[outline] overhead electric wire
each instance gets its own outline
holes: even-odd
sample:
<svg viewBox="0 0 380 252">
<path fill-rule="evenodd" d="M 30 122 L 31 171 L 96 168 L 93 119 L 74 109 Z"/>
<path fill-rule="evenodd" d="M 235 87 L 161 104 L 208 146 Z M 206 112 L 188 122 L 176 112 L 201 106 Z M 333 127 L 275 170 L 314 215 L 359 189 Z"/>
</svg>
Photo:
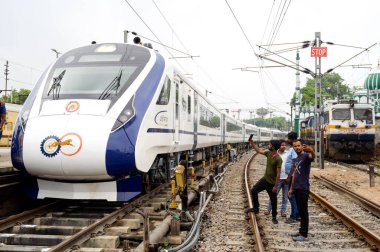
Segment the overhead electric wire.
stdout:
<svg viewBox="0 0 380 252">
<path fill-rule="evenodd" d="M 271 82 L 272 82 L 279 92 L 284 99 L 286 99 L 285 95 L 284 94 L 281 89 L 273 79 L 269 73 L 264 69 L 263 71 Z"/>
<path fill-rule="evenodd" d="M 194 57 L 200 57 L 198 56 L 193 56 L 187 53 L 174 48 L 162 43 L 161 41 L 159 42 L 146 37 L 140 34 L 138 34 L 135 32 L 131 32 L 132 34 L 140 37 L 147 40 L 163 46 L 164 47 L 168 48 L 172 50 L 186 55 L 191 58 Z M 172 56 L 174 58 L 172 59 L 177 58 L 179 57 Z"/>
<path fill-rule="evenodd" d="M 1 60 L 8 61 L 8 62 L 13 64 L 16 65 L 26 68 L 27 68 L 34 71 L 42 72 L 42 70 L 32 67 L 24 65 L 25 64 L 22 64 L 9 60 L 2 58 L 0 58 Z"/>
<path fill-rule="evenodd" d="M 124 0 L 129 6 L 132 10 L 144 24 L 149 30 L 156 38 L 162 45 L 164 44 L 158 37 L 154 32 L 149 26 L 138 13 L 128 1 L 129 0 Z M 181 67 L 184 72 L 185 72 L 185 70 L 183 66 L 174 58 L 174 59 L 180 68 Z M 170 56 L 174 57 L 174 56 L 164 45 L 164 49 L 170 54 Z"/>
<path fill-rule="evenodd" d="M 261 41 L 261 45 L 262 44 L 267 30 L 269 22 L 273 9 L 273 8 L 275 4 L 275 0 L 273 0 L 273 3 L 268 17 L 264 31 Z"/>
<path fill-rule="evenodd" d="M 273 31 L 273 34 L 269 43 L 270 44 L 272 44 L 274 41 L 278 30 L 276 30 L 280 28 L 279 24 L 282 19 L 282 13 L 284 12 L 285 6 L 287 2 L 287 0 L 285 0 L 279 16 L 278 15 L 278 19 Z M 280 4 L 281 6 L 281 3 Z"/>
<path fill-rule="evenodd" d="M 272 27 L 269 34 L 267 42 L 267 44 L 271 44 L 272 43 L 272 39 L 274 32 L 275 26 L 276 26 L 275 24 L 277 23 L 277 19 L 279 19 L 279 15 L 278 15 L 281 8 L 282 3 L 283 1 L 281 0 L 280 4 L 279 5 L 275 16 L 273 22 Z"/>
<path fill-rule="evenodd" d="M 300 42 L 290 42 L 284 43 L 270 44 L 271 45 L 267 44 L 263 45 L 259 45 L 260 47 L 267 46 L 276 46 L 281 45 L 296 44 L 305 44 L 313 42 L 314 41 L 304 41 Z"/>
<path fill-rule="evenodd" d="M 307 74 L 311 74 L 314 78 L 315 74 L 315 73 L 310 70 L 311 69 L 305 68 L 303 66 L 304 70 L 296 69 L 298 68 L 291 66 L 293 65 L 288 65 L 284 63 L 268 58 L 264 56 L 258 56 L 269 61 L 271 61 L 278 64 L 288 67 L 293 69 L 298 70 L 302 72 Z"/>
<path fill-rule="evenodd" d="M 334 45 L 338 46 L 347 47 L 359 49 L 364 49 L 366 48 L 355 46 L 347 45 L 339 44 L 331 42 L 326 42 L 322 41 L 322 43 L 325 43 L 329 45 Z"/>
<path fill-rule="evenodd" d="M 272 53 L 277 56 L 295 65 L 296 65 L 298 64 L 280 55 L 273 52 L 268 49 L 261 47 L 265 50 Z M 271 61 L 282 65 L 286 65 L 287 67 L 287 65 L 283 63 L 279 63 L 278 61 L 275 61 L 266 57 L 266 56 L 259 55 L 259 57 L 264 58 Z M 309 73 L 311 72 L 311 70 L 300 65 L 298 66 L 302 68 L 305 70 Z M 305 71 L 300 70 L 303 72 Z"/>
<path fill-rule="evenodd" d="M 245 38 L 253 51 L 256 56 L 258 54 L 255 51 L 253 46 L 249 40 L 245 32 L 237 18 L 234 12 L 229 4 L 227 0 L 225 0 L 225 1 L 231 12 L 234 17 L 235 20 L 238 24 Z"/>
<path fill-rule="evenodd" d="M 331 72 L 335 69 L 339 67 L 347 62 L 361 54 L 376 45 L 378 43 L 375 43 L 370 46 L 366 48 L 360 52 L 356 54 L 340 64 L 335 67 L 330 69 L 326 71 L 326 73 L 330 73 Z"/>
<path fill-rule="evenodd" d="M 275 40 L 280 29 L 282 25 L 284 19 L 286 15 L 286 14 L 291 2 L 291 0 L 289 0 L 288 6 L 287 7 L 283 15 L 279 25 L 277 29 L 277 31 L 276 31 L 271 43 L 273 44 L 274 40 Z M 284 3 L 284 7 L 285 5 L 287 3 Z"/>
<path fill-rule="evenodd" d="M 168 26 L 169 26 L 173 33 L 175 35 L 182 46 L 182 47 L 188 52 L 186 53 L 190 55 L 189 51 L 181 40 L 178 35 L 175 31 L 174 29 L 169 22 L 163 13 L 154 0 L 152 0 L 152 1 L 162 17 Z"/>
<path fill-rule="evenodd" d="M 270 53 L 264 53 L 260 55 L 266 56 L 275 55 L 280 53 L 284 53 L 297 50 L 302 49 L 309 47 L 309 44 L 306 44 L 302 46 L 293 47 L 289 48 L 285 48 L 277 51 L 273 51 Z"/>
<path fill-rule="evenodd" d="M 24 84 L 32 86 L 34 86 L 34 84 L 33 83 L 21 81 L 10 78 L 8 78 L 8 80 L 13 81 L 17 83 Z M 5 80 L 5 77 L 1 77 L 1 78 Z"/>
<path fill-rule="evenodd" d="M 246 40 L 250 46 L 260 66 L 261 64 L 261 62 L 258 54 L 256 53 L 254 48 L 248 38 L 245 32 L 235 14 L 228 2 L 229 1 L 225 0 L 226 3 L 235 20 L 239 26 Z M 261 71 L 259 71 L 260 84 L 262 88 L 261 88 L 265 102 L 268 103 L 268 98 L 265 90 L 263 77 Z"/>
<path fill-rule="evenodd" d="M 198 64 L 199 63 L 194 60 L 194 57 L 200 57 L 198 56 L 191 56 L 188 49 L 186 47 L 182 41 L 179 36 L 175 31 L 175 30 L 168 20 L 159 7 L 154 0 L 152 0 L 153 3 L 156 8 L 160 14 L 175 36 L 187 53 L 193 61 L 194 63 L 203 73 L 215 86 L 217 86 L 216 83 L 210 76 L 203 67 Z M 207 90 L 204 86 L 194 80 L 194 83 Z M 222 88 L 218 87 L 216 88 L 220 89 Z M 175 57 L 178 58 L 180 57 Z M 228 99 L 230 99 L 229 97 Z"/>
</svg>

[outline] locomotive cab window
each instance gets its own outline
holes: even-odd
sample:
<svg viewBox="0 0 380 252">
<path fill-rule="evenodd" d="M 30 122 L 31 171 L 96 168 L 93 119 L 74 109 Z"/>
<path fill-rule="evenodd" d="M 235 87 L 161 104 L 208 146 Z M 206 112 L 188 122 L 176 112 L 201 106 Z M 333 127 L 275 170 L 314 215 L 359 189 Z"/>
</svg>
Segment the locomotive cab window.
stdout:
<svg viewBox="0 0 380 252">
<path fill-rule="evenodd" d="M 350 120 L 351 118 L 350 109 L 336 109 L 332 111 L 332 119 L 335 120 L 342 120 L 342 121 L 346 120 Z"/>
<path fill-rule="evenodd" d="M 354 119 L 357 120 L 366 121 L 368 123 L 372 123 L 372 110 L 370 109 L 354 109 Z"/>
<path fill-rule="evenodd" d="M 156 104 L 159 105 L 167 105 L 169 102 L 170 98 L 171 80 L 167 77 L 166 76 L 164 84 L 160 92 L 160 94 L 157 100 Z"/>
</svg>

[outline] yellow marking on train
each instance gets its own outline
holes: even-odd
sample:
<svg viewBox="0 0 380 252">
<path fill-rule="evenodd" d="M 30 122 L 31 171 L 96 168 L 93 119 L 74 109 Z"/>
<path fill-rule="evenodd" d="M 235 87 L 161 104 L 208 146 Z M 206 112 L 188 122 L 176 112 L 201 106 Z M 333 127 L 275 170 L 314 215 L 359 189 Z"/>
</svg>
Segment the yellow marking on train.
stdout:
<svg viewBox="0 0 380 252">
<path fill-rule="evenodd" d="M 59 146 L 63 146 L 68 145 L 73 146 L 73 144 L 71 144 L 72 140 L 73 139 L 68 139 L 64 141 L 57 141 L 49 145 L 48 148 L 53 148 Z"/>
<path fill-rule="evenodd" d="M 352 127 L 344 126 L 340 125 L 336 125 L 330 124 L 329 123 L 328 128 L 333 129 L 374 129 L 375 127 L 375 125 L 370 125 L 370 127 L 366 128 L 366 126 Z M 337 128 L 336 126 L 341 126 Z"/>
</svg>

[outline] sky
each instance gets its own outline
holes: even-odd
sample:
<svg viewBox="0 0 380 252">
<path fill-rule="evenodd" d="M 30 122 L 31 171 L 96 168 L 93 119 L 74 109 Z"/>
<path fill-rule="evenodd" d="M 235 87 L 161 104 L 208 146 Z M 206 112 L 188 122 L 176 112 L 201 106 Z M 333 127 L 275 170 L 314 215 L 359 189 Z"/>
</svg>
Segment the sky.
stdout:
<svg viewBox="0 0 380 252">
<path fill-rule="evenodd" d="M 63 0 L 0 0 L 0 89 L 5 89 L 4 62 L 9 61 L 8 87 L 32 89 L 42 72 L 57 59 L 51 48 L 63 53 L 72 49 L 90 44 L 93 40 L 99 43 L 124 42 L 124 30 L 133 31 L 142 36 L 143 42 L 158 41 L 179 51 L 166 49 L 158 44 L 152 43 L 154 48 L 167 57 L 184 72 L 201 92 L 208 93 L 208 97 L 218 108 L 223 109 L 250 111 L 261 107 L 270 108 L 275 115 L 288 117 L 290 112 L 289 102 L 295 90 L 296 80 L 295 70 L 289 67 L 261 68 L 259 73 L 251 71 L 242 71 L 237 68 L 279 65 L 266 60 L 262 61 L 255 55 L 266 53 L 265 49 L 260 49 L 257 45 L 275 44 L 270 47 L 264 47 L 274 51 L 299 46 L 301 41 L 314 40 L 316 32 L 320 32 L 322 41 L 335 43 L 340 45 L 321 45 L 328 47 L 327 57 L 322 59 L 322 73 L 337 66 L 369 46 L 376 45 L 343 65 L 350 65 L 333 70 L 342 76 L 344 83 L 351 87 L 362 86 L 369 72 L 376 69 L 380 58 L 380 32 L 377 19 L 380 1 L 376 0 L 234 0 Z M 300 50 L 300 65 L 315 71 L 315 59 L 310 56 L 310 48 Z M 292 65 L 287 59 L 295 62 L 296 52 L 293 50 L 286 53 L 281 53 L 282 58 L 272 55 L 271 59 Z M 301 88 L 311 76 L 301 72 Z M 128 42 L 132 43 L 134 36 L 129 32 Z M 351 66 L 367 64 L 365 69 Z M 247 112 L 241 114 L 242 119 L 250 116 Z M 194 57 L 184 58 L 187 54 Z M 356 48 L 341 45 L 355 46 Z"/>
</svg>

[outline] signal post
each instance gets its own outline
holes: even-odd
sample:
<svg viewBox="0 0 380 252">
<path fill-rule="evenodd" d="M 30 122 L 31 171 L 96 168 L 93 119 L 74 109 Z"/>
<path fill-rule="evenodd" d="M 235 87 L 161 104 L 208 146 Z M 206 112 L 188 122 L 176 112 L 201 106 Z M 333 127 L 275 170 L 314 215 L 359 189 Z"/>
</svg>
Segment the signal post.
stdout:
<svg viewBox="0 0 380 252">
<path fill-rule="evenodd" d="M 311 57 L 315 57 L 315 104 L 314 122 L 315 134 L 315 148 L 316 158 L 320 168 L 324 170 L 324 160 L 323 156 L 324 144 L 323 134 L 321 132 L 321 127 L 322 107 L 321 84 L 321 57 L 327 57 L 327 47 L 321 47 L 321 36 L 320 32 L 315 32 L 315 46 L 311 48 Z"/>
</svg>

